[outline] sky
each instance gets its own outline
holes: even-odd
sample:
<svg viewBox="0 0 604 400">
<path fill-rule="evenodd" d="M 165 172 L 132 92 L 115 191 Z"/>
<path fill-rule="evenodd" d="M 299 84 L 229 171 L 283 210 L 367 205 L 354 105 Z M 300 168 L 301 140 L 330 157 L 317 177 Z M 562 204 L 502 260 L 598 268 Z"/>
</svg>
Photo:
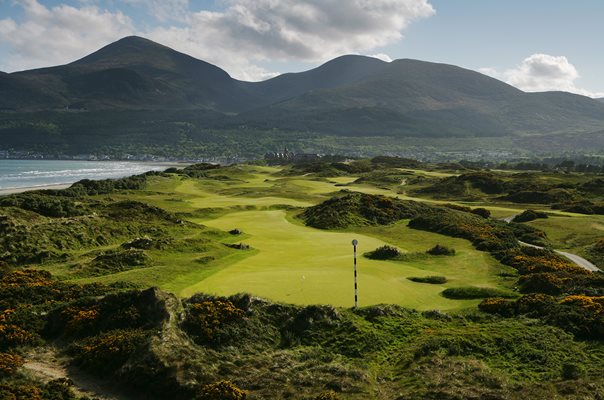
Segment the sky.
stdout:
<svg viewBox="0 0 604 400">
<path fill-rule="evenodd" d="M 0 0 L 0 71 L 9 72 L 68 63 L 84 56 L 120 38 L 131 35 L 142 36 L 221 67 L 234 77 L 243 80 L 264 80 L 282 73 L 308 70 L 342 54 L 359 54 L 377 57 L 386 61 L 402 58 L 411 58 L 457 65 L 495 77 L 526 91 L 562 90 L 593 97 L 604 97 L 604 0 Z"/>
</svg>

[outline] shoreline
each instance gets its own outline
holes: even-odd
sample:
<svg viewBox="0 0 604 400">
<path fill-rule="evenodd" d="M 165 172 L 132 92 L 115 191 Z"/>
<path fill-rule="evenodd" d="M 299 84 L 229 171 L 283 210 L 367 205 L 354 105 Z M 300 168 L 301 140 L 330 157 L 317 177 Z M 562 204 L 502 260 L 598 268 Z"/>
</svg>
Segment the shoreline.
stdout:
<svg viewBox="0 0 604 400">
<path fill-rule="evenodd" d="M 7 188 L 0 188 L 0 196 L 3 196 L 37 190 L 57 190 L 66 189 L 73 185 L 76 181 L 68 183 L 59 183 L 31 186 Z M 171 167 L 182 168 L 192 164 L 188 162 L 167 162 L 123 161 L 108 161 L 111 162 L 130 162 L 140 164 L 147 164 L 161 167 L 166 169 Z M 138 174 L 126 175 L 126 176 L 138 175 L 145 172 L 142 172 Z M 101 178 L 104 179 L 120 179 L 118 178 Z M 54 161 L 53 159 L 48 161 Z M 98 162 L 104 162 L 103 160 Z"/>
<path fill-rule="evenodd" d="M 57 190 L 69 188 L 73 183 L 67 184 L 53 184 L 37 186 L 24 187 L 16 188 L 12 188 L 0 189 L 0 196 L 8 195 L 30 191 L 41 190 L 50 190 L 52 189 Z"/>
</svg>

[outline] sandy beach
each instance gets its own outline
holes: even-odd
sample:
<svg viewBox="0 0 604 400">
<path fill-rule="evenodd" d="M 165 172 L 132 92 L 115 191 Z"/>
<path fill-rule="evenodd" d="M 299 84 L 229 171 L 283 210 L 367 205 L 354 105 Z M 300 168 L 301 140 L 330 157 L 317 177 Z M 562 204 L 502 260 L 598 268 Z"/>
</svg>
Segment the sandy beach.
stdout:
<svg viewBox="0 0 604 400">
<path fill-rule="evenodd" d="M 6 189 L 0 189 L 0 196 L 18 193 L 29 191 L 37 190 L 58 189 L 65 189 L 71 186 L 73 184 L 57 184 L 53 185 L 50 185 L 31 187 L 12 188 Z"/>
</svg>

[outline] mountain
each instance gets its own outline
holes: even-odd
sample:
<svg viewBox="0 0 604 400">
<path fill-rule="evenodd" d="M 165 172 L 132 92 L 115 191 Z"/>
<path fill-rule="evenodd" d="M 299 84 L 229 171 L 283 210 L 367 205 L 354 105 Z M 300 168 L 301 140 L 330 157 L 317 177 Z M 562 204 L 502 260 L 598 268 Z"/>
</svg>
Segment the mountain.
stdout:
<svg viewBox="0 0 604 400">
<path fill-rule="evenodd" d="M 218 144 L 224 136 L 208 136 L 207 131 L 241 133 L 250 129 L 266 132 L 267 140 L 282 132 L 305 132 L 309 134 L 368 137 L 377 136 L 433 138 L 464 137 L 513 137 L 537 135 L 574 135 L 601 131 L 604 127 L 604 103 L 587 97 L 561 92 L 526 93 L 491 77 L 455 66 L 408 59 L 396 60 L 390 63 L 369 57 L 351 55 L 339 57 L 309 71 L 284 74 L 262 82 L 246 82 L 233 79 L 228 73 L 216 66 L 140 37 L 126 37 L 70 64 L 8 74 L 0 72 L 0 147 L 37 148 L 51 144 L 67 149 L 97 148 L 110 143 L 137 145 L 172 144 L 178 139 L 198 143 L 212 139 Z"/>
<path fill-rule="evenodd" d="M 255 100 L 249 97 L 241 87 L 240 82 L 233 79 L 223 70 L 215 66 L 146 39 L 138 37 L 127 37 L 100 49 L 94 53 L 67 65 L 15 73 L 8 76 L 52 95 L 44 97 L 31 96 L 28 102 L 21 102 L 15 106 L 28 110 L 57 109 L 67 108 L 76 109 L 95 109 L 186 108 L 217 109 L 228 112 L 237 110 L 243 103 L 247 104 Z M 18 87 L 1 85 L 0 90 L 5 98 L 10 97 Z"/>
<path fill-rule="evenodd" d="M 240 116 L 243 121 L 253 121 L 260 126 L 286 126 L 291 129 L 309 129 L 344 134 L 380 134 L 386 131 L 393 134 L 413 137 L 419 133 L 429 136 L 496 136 L 530 132 L 537 133 L 578 130 L 590 131 L 604 126 L 604 106 L 586 97 L 560 92 L 536 93 L 526 93 L 493 78 L 455 66 L 405 59 L 391 62 L 346 84 L 324 89 L 308 91 L 299 96 Z"/>
<path fill-rule="evenodd" d="M 602 102 L 604 102 L 604 98 L 597 98 L 599 99 L 595 99 Z"/>
</svg>

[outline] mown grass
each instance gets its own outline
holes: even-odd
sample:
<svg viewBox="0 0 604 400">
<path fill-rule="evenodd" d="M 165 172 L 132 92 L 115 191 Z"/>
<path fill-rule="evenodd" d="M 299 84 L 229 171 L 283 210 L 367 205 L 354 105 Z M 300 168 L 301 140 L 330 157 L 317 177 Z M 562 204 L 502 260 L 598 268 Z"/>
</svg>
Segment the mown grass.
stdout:
<svg viewBox="0 0 604 400">
<path fill-rule="evenodd" d="M 370 226 L 343 231 L 321 231 L 303 226 L 286 208 L 308 206 L 320 203 L 342 188 L 355 191 L 437 203 L 449 202 L 406 196 L 404 186 L 386 187 L 353 183 L 359 176 L 346 176 L 319 178 L 312 176 L 284 175 L 281 168 L 253 166 L 235 166 L 208 171 L 206 177 L 194 179 L 177 175 L 149 177 L 145 190 L 111 195 L 113 199 L 136 199 L 176 212 L 182 218 L 218 229 L 206 231 L 207 237 L 219 243 L 244 242 L 252 246 L 251 250 L 233 250 L 220 245 L 204 252 L 170 249 L 147 251 L 154 263 L 147 267 L 84 280 L 108 282 L 126 280 L 142 286 L 158 286 L 183 296 L 202 291 L 223 295 L 247 292 L 277 301 L 299 304 L 330 304 L 349 307 L 353 301 L 351 238 L 359 239 L 359 282 L 361 304 L 393 303 L 415 308 L 452 310 L 476 305 L 479 300 L 454 300 L 444 298 L 440 293 L 447 288 L 468 286 L 508 290 L 514 285 L 513 271 L 486 253 L 475 250 L 468 241 L 408 228 L 405 221 L 383 226 Z M 372 261 L 360 257 L 362 253 L 385 244 L 393 245 L 409 256 L 397 261 Z M 541 226 L 557 242 L 556 230 L 563 232 L 562 225 L 583 230 L 583 219 L 565 215 L 531 223 L 540 224 L 557 222 L 561 225 Z M 516 204 L 496 203 L 486 204 L 462 203 L 474 206 L 487 206 L 495 215 L 510 216 L 523 210 Z M 456 250 L 454 257 L 411 257 L 415 253 L 422 253 L 438 243 Z M 406 278 L 434 276 L 447 276 L 446 284 L 428 285 L 410 281 Z M 236 228 L 242 230 L 245 235 L 234 238 L 224 232 Z M 426 176 L 425 171 L 405 169 L 402 173 Z M 67 272 L 65 265 L 54 265 L 51 269 L 60 273 Z M 450 175 L 438 172 L 426 174 L 432 177 Z M 590 239 L 594 232 L 582 234 Z"/>
<path fill-rule="evenodd" d="M 335 232 L 318 230 L 291 223 L 286 217 L 285 211 L 273 210 L 234 213 L 206 222 L 210 226 L 224 230 L 238 228 L 252 236 L 245 242 L 258 250 L 257 254 L 241 260 L 203 280 L 182 290 L 179 294 L 186 296 L 198 291 L 226 295 L 242 292 L 249 292 L 266 298 L 298 304 L 331 304 L 341 306 L 352 306 L 354 297 L 352 278 L 352 250 L 351 241 L 354 237 L 359 241 L 358 252 L 373 249 L 384 244 L 386 240 L 407 250 L 408 247 L 425 250 L 435 244 L 443 242 L 441 235 L 408 229 L 402 224 L 397 224 L 396 229 L 404 229 L 406 234 L 402 236 L 375 238 L 372 230 L 363 228 L 350 232 Z M 459 257 L 428 257 L 406 262 L 378 261 L 358 258 L 360 304 L 367 305 L 385 303 L 399 304 L 418 309 L 453 309 L 475 305 L 475 301 L 456 301 L 443 298 L 439 293 L 449 285 L 483 285 L 490 287 L 505 285 L 505 281 L 493 274 L 497 269 L 497 263 L 486 255 L 464 245 Z M 445 285 L 424 285 L 406 280 L 408 276 L 442 275 L 444 270 L 452 282 Z M 459 244 L 465 241 L 446 238 L 445 242 Z M 415 242 L 415 246 L 408 246 L 408 242 Z"/>
</svg>

